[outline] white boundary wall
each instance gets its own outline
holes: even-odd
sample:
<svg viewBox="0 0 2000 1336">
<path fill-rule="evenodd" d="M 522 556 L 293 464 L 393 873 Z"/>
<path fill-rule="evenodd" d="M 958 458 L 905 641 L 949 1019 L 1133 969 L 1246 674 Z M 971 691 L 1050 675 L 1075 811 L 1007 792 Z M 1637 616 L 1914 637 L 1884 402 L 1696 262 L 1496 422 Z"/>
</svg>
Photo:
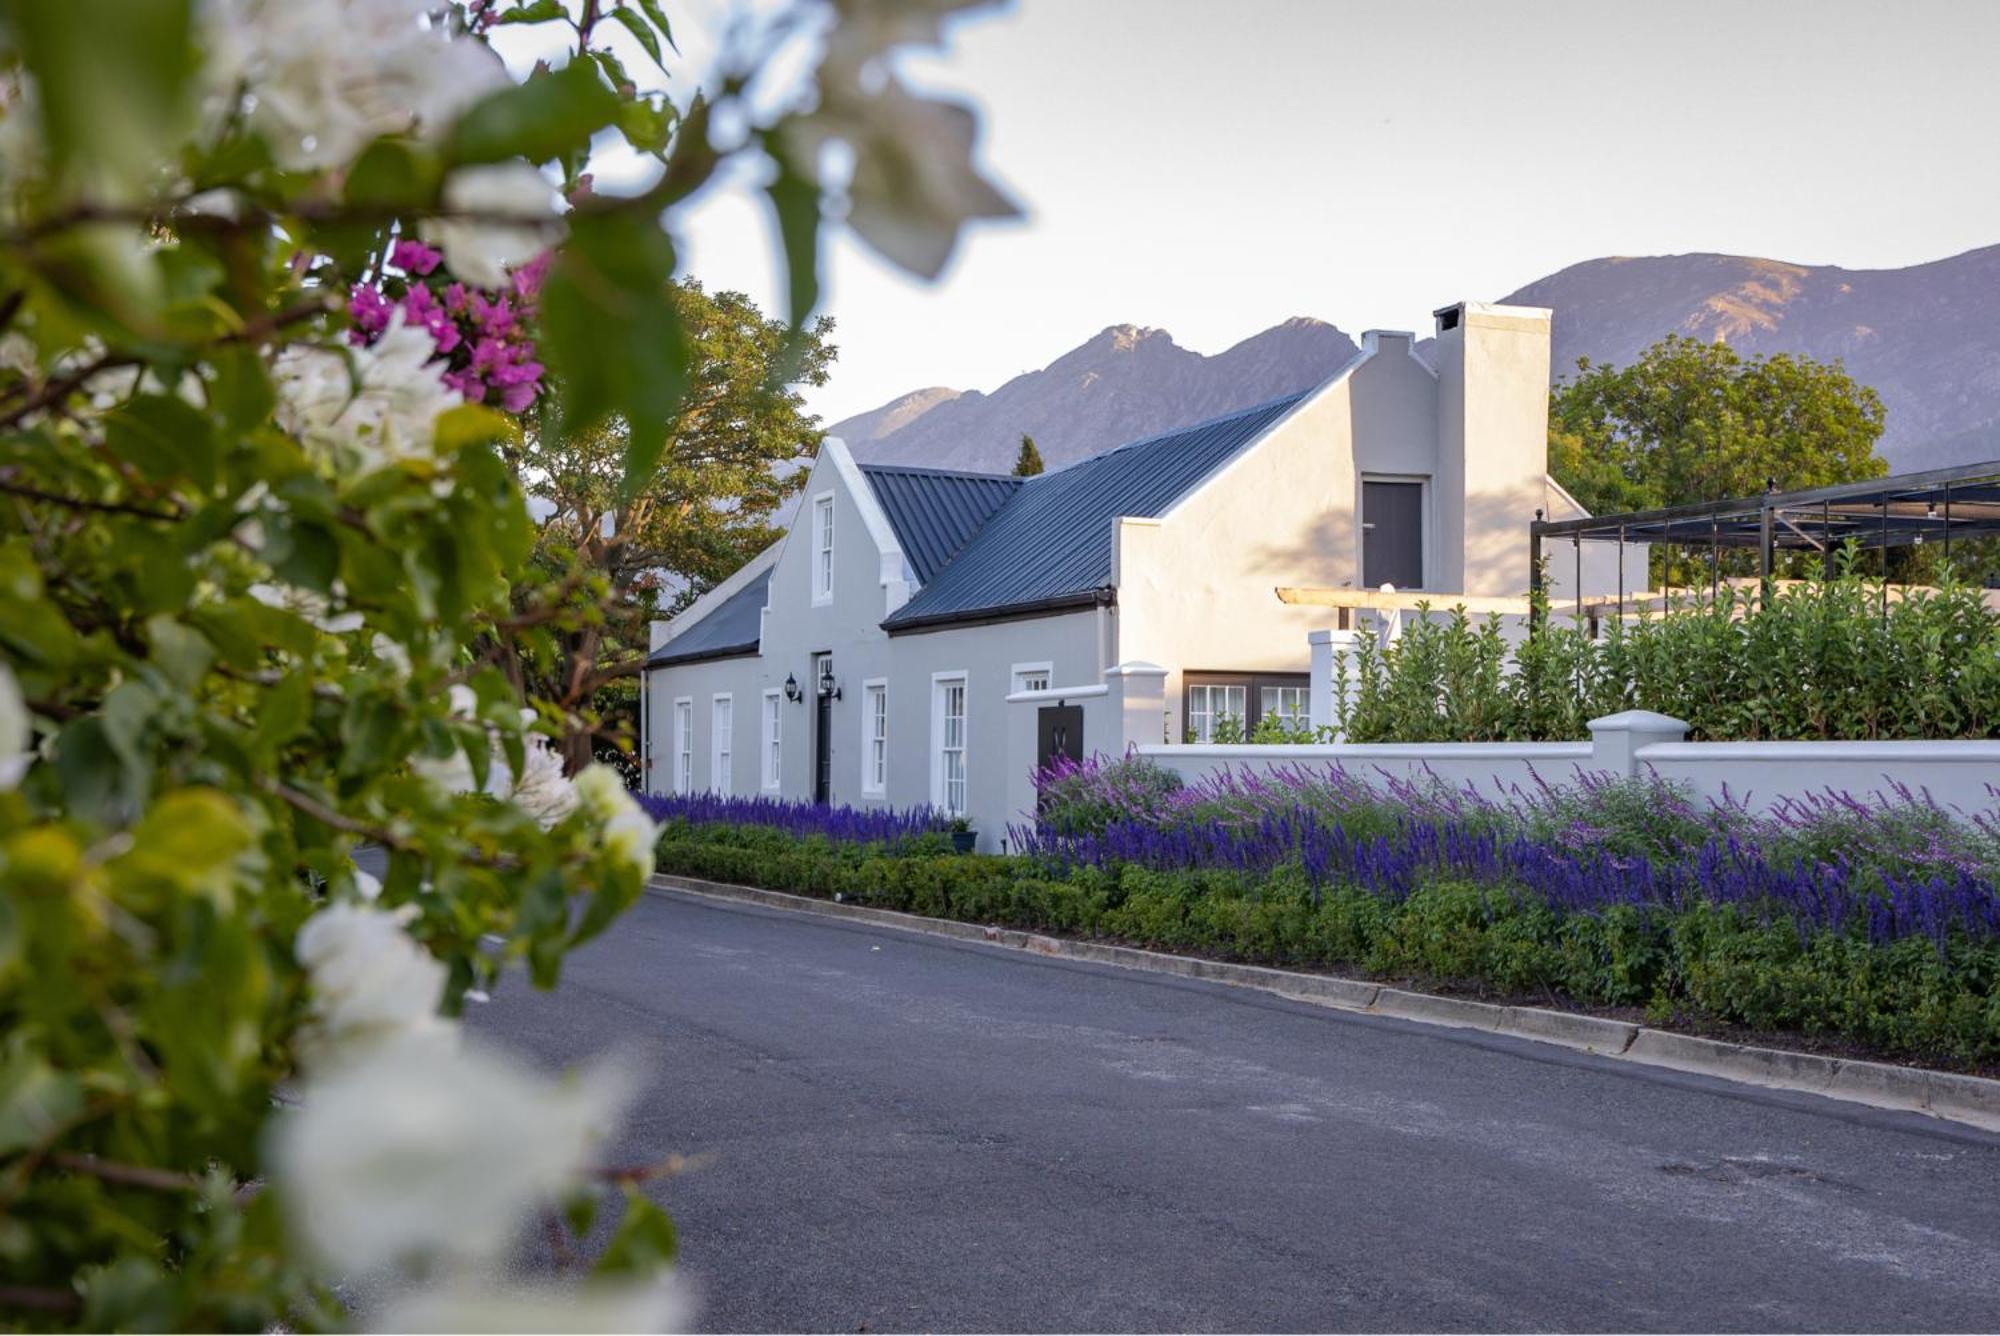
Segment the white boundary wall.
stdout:
<svg viewBox="0 0 2000 1336">
<path fill-rule="evenodd" d="M 1223 772 L 1266 774 L 1287 769 L 1340 767 L 1361 778 L 1431 776 L 1496 798 L 1515 787 L 1570 784 L 1582 773 L 1627 776 L 1651 775 L 1686 786 L 1695 798 L 1730 802 L 1760 812 L 1788 799 L 1836 790 L 1865 801 L 1878 795 L 1893 801 L 1900 789 L 1963 814 L 2000 813 L 2000 741 L 1770 742 L 1686 743 L 1687 724 L 1660 714 L 1633 710 L 1592 721 L 1589 742 L 1253 745 L 1160 745 L 1165 669 L 1134 662 L 1109 669 L 1103 683 L 1011 695 L 1005 812 L 983 814 L 995 828 L 1032 818 L 1037 707 L 1062 701 L 1083 706 L 1085 753 L 1115 757 L 1132 751 L 1192 781 Z"/>
</svg>

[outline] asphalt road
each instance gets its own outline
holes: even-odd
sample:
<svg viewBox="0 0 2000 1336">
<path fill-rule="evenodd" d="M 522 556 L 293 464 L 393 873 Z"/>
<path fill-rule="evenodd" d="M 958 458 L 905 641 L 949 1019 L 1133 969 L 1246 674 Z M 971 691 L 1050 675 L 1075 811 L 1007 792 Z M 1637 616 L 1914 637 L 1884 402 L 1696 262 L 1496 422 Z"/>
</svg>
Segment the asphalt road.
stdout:
<svg viewBox="0 0 2000 1336">
<path fill-rule="evenodd" d="M 699 1290 L 704 1330 L 1993 1330 L 2000 1327 L 2000 1138 L 1923 1119 L 1608 1062 L 1518 1041 L 1333 1012 L 1248 992 L 680 896 L 655 894 L 568 964 L 560 991 L 541 995 L 514 979 L 468 1017 L 477 1032 L 555 1065 L 610 1051 L 642 1069 L 646 1090 L 619 1154 L 708 1153 L 707 1167 L 660 1187 L 683 1232 L 683 1269 Z"/>
</svg>

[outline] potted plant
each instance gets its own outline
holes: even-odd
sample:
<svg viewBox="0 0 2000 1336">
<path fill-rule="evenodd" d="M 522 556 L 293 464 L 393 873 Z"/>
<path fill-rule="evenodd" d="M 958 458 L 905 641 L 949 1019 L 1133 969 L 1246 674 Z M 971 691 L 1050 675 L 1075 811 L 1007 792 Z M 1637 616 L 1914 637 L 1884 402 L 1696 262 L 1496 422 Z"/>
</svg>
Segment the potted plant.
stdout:
<svg viewBox="0 0 2000 1336">
<path fill-rule="evenodd" d="M 976 845 L 977 833 L 966 818 L 959 817 L 952 820 L 950 828 L 951 841 L 955 852 L 961 854 L 970 854 Z"/>
</svg>

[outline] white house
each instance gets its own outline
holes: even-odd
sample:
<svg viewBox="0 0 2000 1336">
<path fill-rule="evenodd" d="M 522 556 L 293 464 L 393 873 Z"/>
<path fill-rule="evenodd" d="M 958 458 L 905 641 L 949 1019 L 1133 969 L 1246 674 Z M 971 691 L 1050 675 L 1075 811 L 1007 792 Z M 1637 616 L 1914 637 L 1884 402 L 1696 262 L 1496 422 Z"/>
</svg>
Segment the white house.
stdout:
<svg viewBox="0 0 2000 1336">
<path fill-rule="evenodd" d="M 1416 356 L 1409 332 L 1369 331 L 1358 355 L 1326 382 L 1306 392 L 1130 445 L 1032 479 L 860 464 L 831 438 L 814 461 L 793 531 L 670 622 L 658 627 L 644 685 L 646 787 L 901 806 L 928 803 L 973 817 L 990 849 L 1007 821 L 1009 694 L 1044 687 L 1100 683 L 1111 666 L 1142 661 L 1167 669 L 1162 738 L 1205 737 L 1225 714 L 1253 727 L 1266 712 L 1306 715 L 1309 632 L 1327 622 L 1327 609 L 1282 605 L 1272 591 L 1282 585 L 1518 594 L 1528 585 L 1528 526 L 1537 509 L 1556 519 L 1581 513 L 1545 472 L 1550 313 L 1543 309 L 1461 302 L 1436 313 L 1435 369 Z M 1584 572 L 1585 593 L 1606 592 L 1615 578 L 1594 553 Z M 1576 584 L 1573 570 L 1551 572 L 1557 598 Z"/>
</svg>

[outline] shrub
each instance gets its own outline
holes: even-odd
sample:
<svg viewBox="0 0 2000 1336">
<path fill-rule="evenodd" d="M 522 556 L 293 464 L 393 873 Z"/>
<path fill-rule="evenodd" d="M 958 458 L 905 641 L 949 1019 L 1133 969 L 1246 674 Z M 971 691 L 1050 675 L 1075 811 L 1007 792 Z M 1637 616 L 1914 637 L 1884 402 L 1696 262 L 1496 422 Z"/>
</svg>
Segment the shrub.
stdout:
<svg viewBox="0 0 2000 1336">
<path fill-rule="evenodd" d="M 1113 761 L 1095 755 L 1080 763 L 1059 755 L 1034 775 L 1039 823 L 1061 834 L 1087 834 L 1101 829 L 1109 821 L 1137 816 L 1148 818 L 1163 812 L 1182 783 L 1178 776 L 1134 754 Z"/>
<path fill-rule="evenodd" d="M 1982 591 L 1948 577 L 1935 589 L 1909 589 L 1890 602 L 1882 585 L 1854 575 L 1849 562 L 1838 577 L 1778 587 L 1769 599 L 1734 587 L 1694 595 L 1661 613 L 1642 612 L 1632 621 L 1611 620 L 1599 640 L 1579 628 L 1547 624 L 1510 652 L 1494 616 L 1477 625 L 1460 609 L 1440 618 L 1418 617 L 1386 648 L 1365 640 L 1345 662 L 1354 690 L 1337 708 L 1341 732 L 1355 742 L 1566 740 L 1582 737 L 1589 719 L 1628 708 L 1652 709 L 1687 721 L 1694 740 L 1938 738 L 1982 738 L 2000 735 L 2000 618 L 1986 606 Z"/>
</svg>

